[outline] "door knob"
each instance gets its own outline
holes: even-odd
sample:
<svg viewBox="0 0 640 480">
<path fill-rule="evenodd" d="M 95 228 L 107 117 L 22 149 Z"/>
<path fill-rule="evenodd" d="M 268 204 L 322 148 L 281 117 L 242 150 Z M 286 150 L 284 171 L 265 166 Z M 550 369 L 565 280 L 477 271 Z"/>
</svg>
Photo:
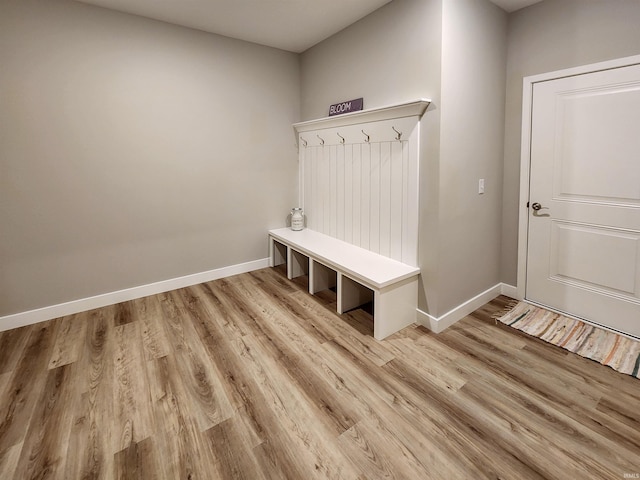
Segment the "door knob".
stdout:
<svg viewBox="0 0 640 480">
<path fill-rule="evenodd" d="M 543 207 L 540 203 L 536 202 L 530 205 L 533 210 L 533 216 L 540 217 L 549 217 L 550 215 L 546 213 L 540 213 L 539 211 L 544 209 L 545 211 L 548 207 Z"/>
</svg>

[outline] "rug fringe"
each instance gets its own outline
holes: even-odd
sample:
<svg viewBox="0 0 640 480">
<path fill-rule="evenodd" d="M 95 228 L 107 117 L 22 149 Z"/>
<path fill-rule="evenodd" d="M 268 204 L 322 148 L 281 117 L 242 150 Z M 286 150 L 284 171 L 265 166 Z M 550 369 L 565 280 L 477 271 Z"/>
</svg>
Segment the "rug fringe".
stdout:
<svg viewBox="0 0 640 480">
<path fill-rule="evenodd" d="M 499 311 L 494 313 L 491 317 L 495 322 L 497 324 L 499 318 L 505 315 L 515 308 L 520 302 L 518 300 L 512 299 L 511 300 L 507 302 L 505 306 Z"/>
</svg>

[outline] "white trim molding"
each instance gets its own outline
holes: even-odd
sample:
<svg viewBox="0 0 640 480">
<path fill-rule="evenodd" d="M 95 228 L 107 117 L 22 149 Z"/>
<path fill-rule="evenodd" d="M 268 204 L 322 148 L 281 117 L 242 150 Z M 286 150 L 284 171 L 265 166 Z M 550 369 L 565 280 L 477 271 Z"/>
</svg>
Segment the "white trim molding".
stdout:
<svg viewBox="0 0 640 480">
<path fill-rule="evenodd" d="M 269 267 L 269 258 L 252 261 L 188 275 L 144 285 L 107 293 L 50 306 L 0 317 L 0 332 L 7 330 L 37 323 L 48 320 L 89 310 L 182 288 L 264 268 Z"/>
<path fill-rule="evenodd" d="M 431 99 L 418 99 L 418 100 L 392 105 L 364 110 L 328 117 L 301 122 L 293 124 L 294 130 L 297 138 L 299 133 L 304 132 L 334 127 L 339 127 L 358 124 L 405 117 L 416 116 L 421 117 L 431 103 Z"/>
<path fill-rule="evenodd" d="M 503 295 L 515 298 L 513 294 L 515 293 L 517 287 L 501 283 L 490 288 L 470 299 L 441 316 L 437 318 L 417 308 L 417 323 L 425 327 L 435 333 L 439 333 L 473 312 L 498 296 Z"/>
<path fill-rule="evenodd" d="M 501 283 L 500 286 L 500 294 L 511 298 L 521 300 L 521 299 L 518 295 L 517 287 L 512 285 Z"/>
</svg>

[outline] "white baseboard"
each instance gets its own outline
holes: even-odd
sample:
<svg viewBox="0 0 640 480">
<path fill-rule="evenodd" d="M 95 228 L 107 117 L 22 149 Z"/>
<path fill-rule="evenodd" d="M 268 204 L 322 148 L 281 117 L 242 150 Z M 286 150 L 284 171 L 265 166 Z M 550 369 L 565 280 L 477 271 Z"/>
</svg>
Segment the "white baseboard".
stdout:
<svg viewBox="0 0 640 480">
<path fill-rule="evenodd" d="M 417 308 L 417 322 L 435 333 L 439 333 L 487 303 L 501 294 L 515 298 L 516 287 L 511 286 L 503 283 L 501 283 L 492 287 L 470 299 L 441 316 L 437 318 Z"/>
<path fill-rule="evenodd" d="M 500 286 L 500 294 L 514 299 L 518 299 L 517 288 L 516 286 L 511 285 L 503 283 L 501 283 Z"/>
<path fill-rule="evenodd" d="M 3 331 L 52 319 L 143 297 L 190 286 L 238 274 L 269 267 L 269 258 L 257 260 L 175 278 L 140 286 L 94 296 L 28 311 L 0 317 L 0 331 Z"/>
</svg>

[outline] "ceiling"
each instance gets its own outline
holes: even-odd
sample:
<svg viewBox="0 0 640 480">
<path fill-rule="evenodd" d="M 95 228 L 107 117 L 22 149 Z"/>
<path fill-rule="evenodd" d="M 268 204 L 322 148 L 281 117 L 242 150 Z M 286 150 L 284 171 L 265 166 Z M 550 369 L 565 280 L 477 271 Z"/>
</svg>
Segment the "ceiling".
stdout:
<svg viewBox="0 0 640 480">
<path fill-rule="evenodd" d="M 298 53 L 302 52 L 319 42 L 329 37 L 391 1 L 392 0 L 160 0 L 78 0 L 86 3 L 218 34 Z M 490 0 L 495 4 L 510 12 L 542 0 Z"/>
<path fill-rule="evenodd" d="M 503 9 L 508 12 L 512 12 L 531 5 L 538 3 L 543 0 L 489 0 L 493 3 L 499 6 Z"/>
</svg>

